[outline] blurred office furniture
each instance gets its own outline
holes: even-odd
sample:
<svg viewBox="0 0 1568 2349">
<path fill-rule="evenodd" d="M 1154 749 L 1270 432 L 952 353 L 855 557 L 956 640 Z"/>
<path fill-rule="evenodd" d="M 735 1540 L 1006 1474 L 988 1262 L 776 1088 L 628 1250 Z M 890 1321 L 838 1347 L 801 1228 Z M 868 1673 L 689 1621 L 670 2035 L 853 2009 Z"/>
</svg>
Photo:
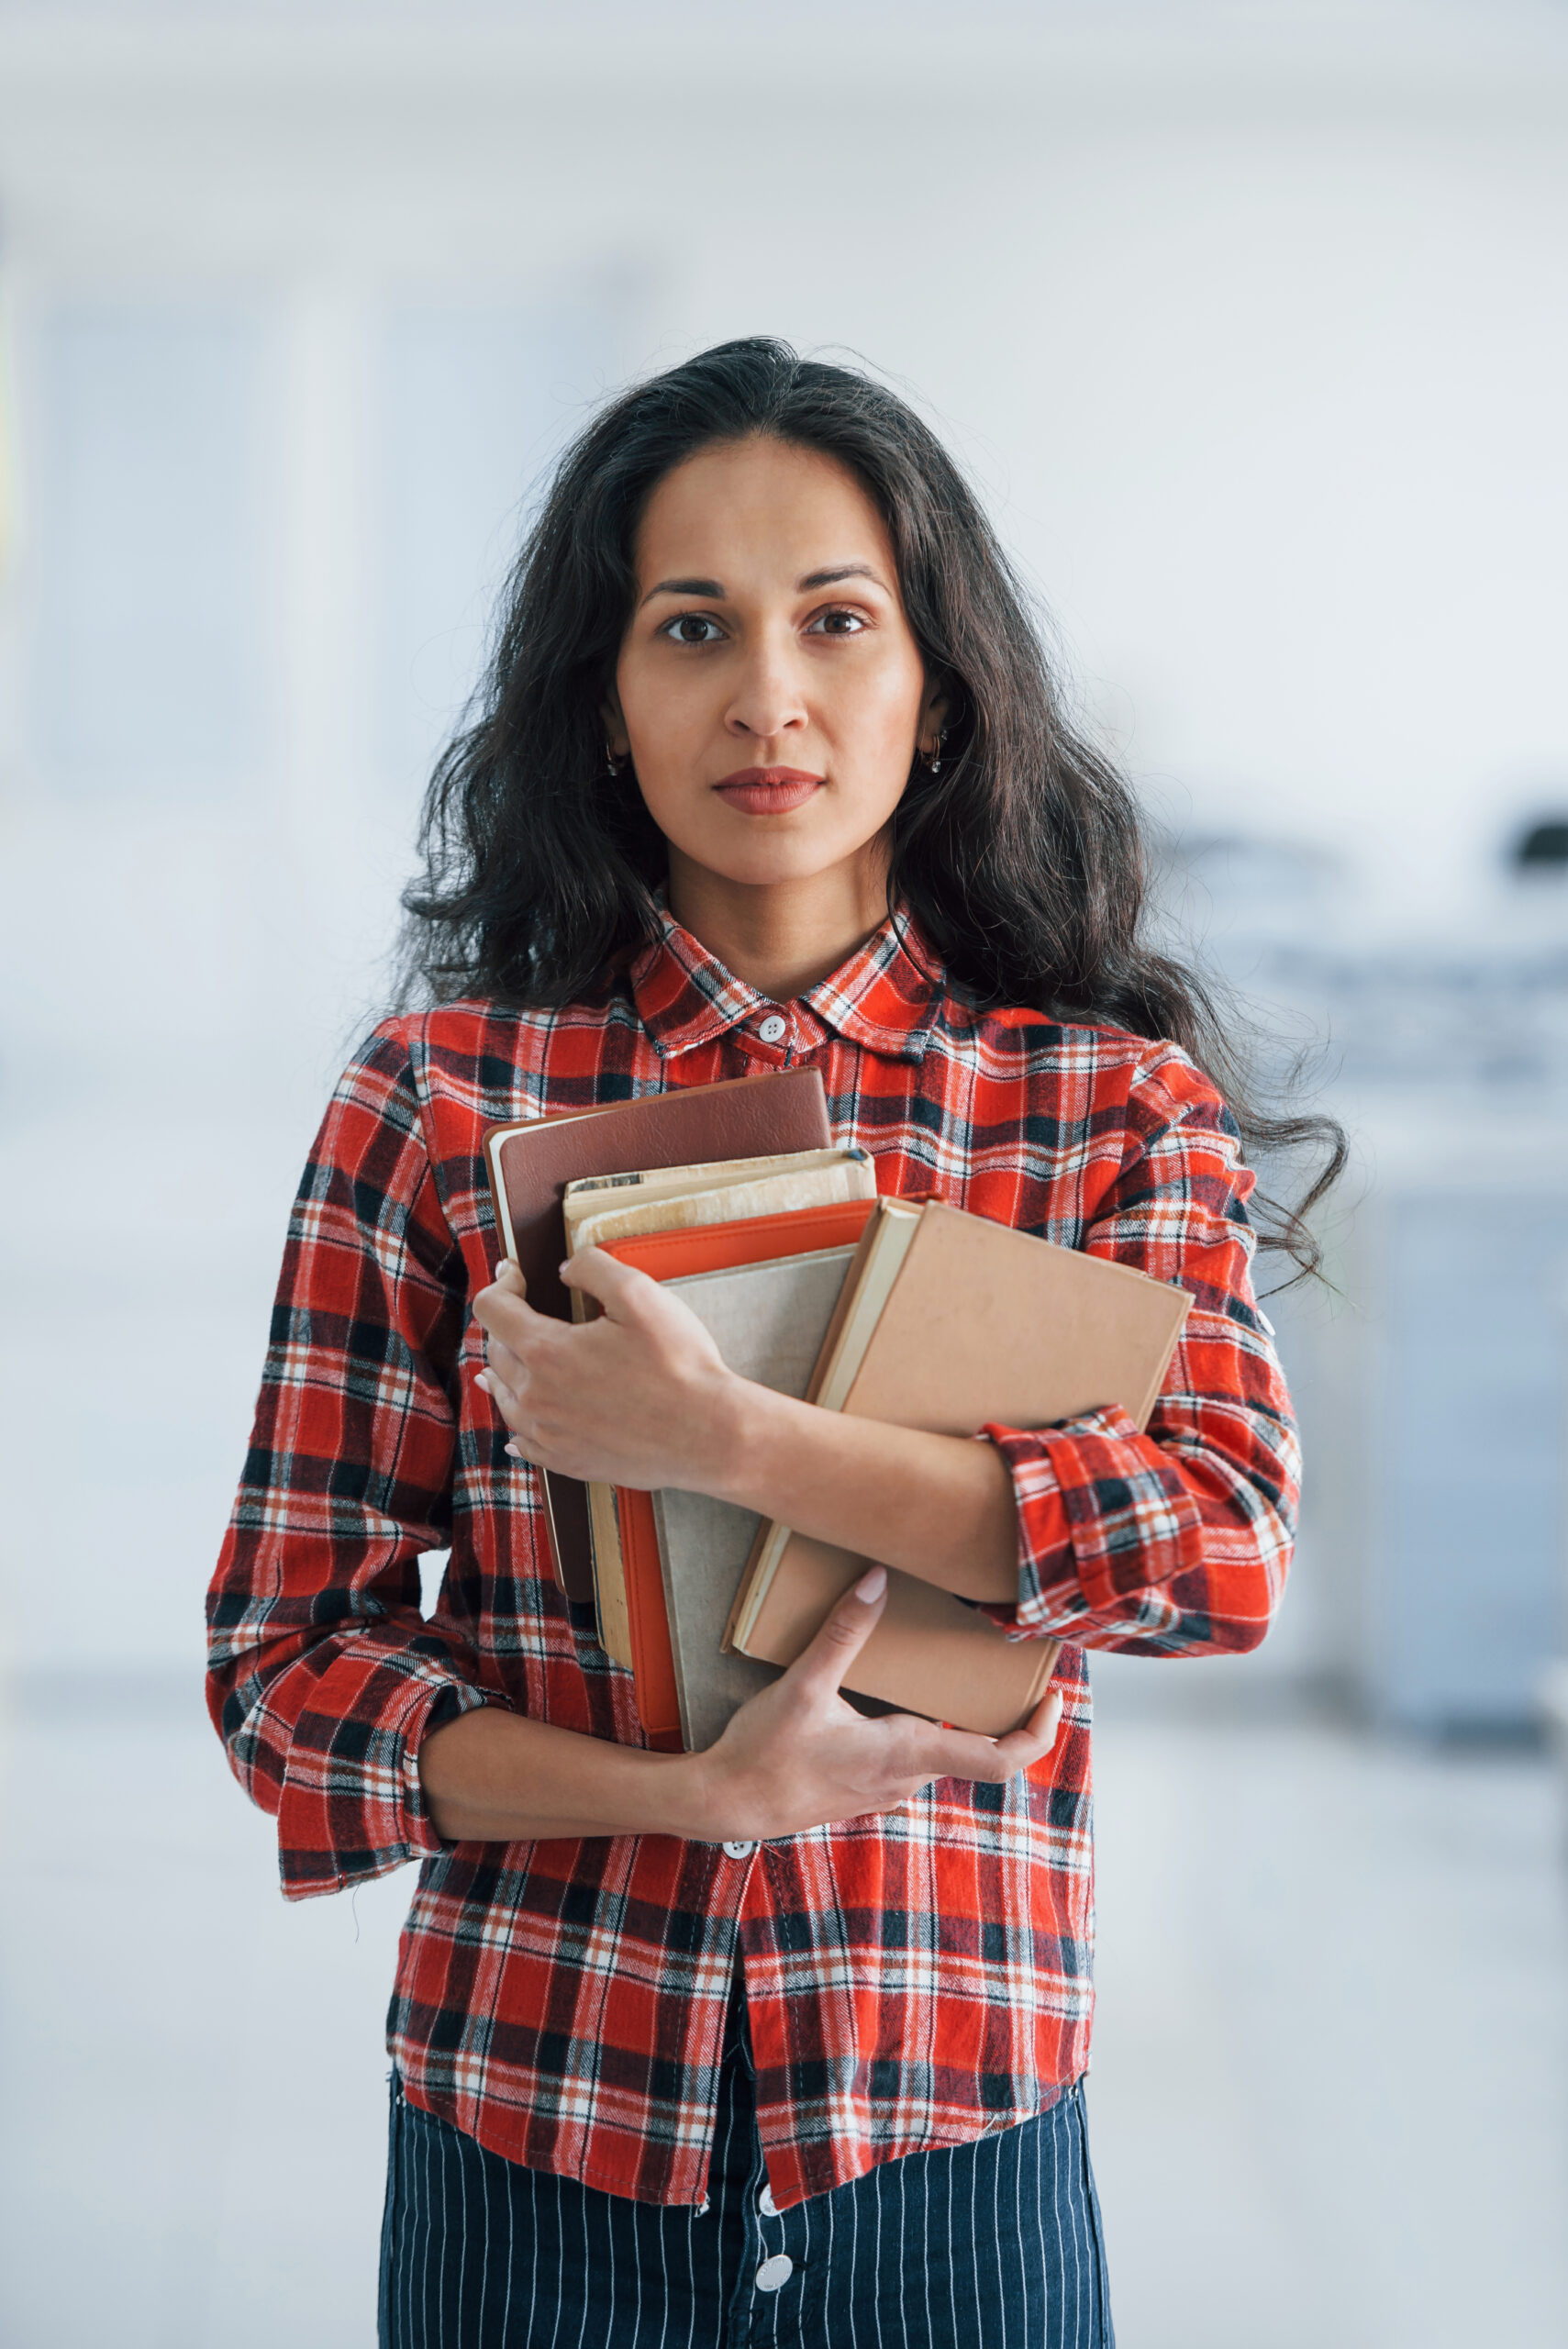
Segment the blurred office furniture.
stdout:
<svg viewBox="0 0 1568 2349">
<path fill-rule="evenodd" d="M 1363 1430 L 1368 1573 L 1362 1681 L 1373 1717 L 1387 1724 L 1432 1731 L 1525 1733 L 1536 1727 L 1539 1679 L 1563 1642 L 1564 1441 L 1568 1421 L 1568 966 L 1561 901 L 1521 896 L 1500 907 L 1496 929 L 1442 954 L 1385 952 L 1364 969 L 1358 1013 L 1344 968 L 1319 999 L 1339 1000 L 1347 1083 L 1343 1095 L 1369 1177 L 1348 1262 L 1368 1332 Z"/>
<path fill-rule="evenodd" d="M 1191 921 L 1195 901 L 1211 914 L 1210 956 L 1277 1027 L 1281 1074 L 1296 1042 L 1320 1040 L 1307 1074 L 1350 1129 L 1353 1163 L 1324 1220 L 1329 1289 L 1305 1285 L 1269 1301 L 1302 1419 L 1307 1457 L 1300 1566 L 1302 1626 L 1283 1620 L 1276 1664 L 1337 1682 L 1357 1709 L 1385 1727 L 1439 1734 L 1524 1735 L 1539 1728 L 1541 1675 L 1564 1645 L 1564 1437 L 1568 1431 L 1568 892 L 1554 881 L 1553 827 L 1543 818 L 1518 834 L 1531 848 L 1464 935 L 1441 941 L 1388 937 L 1343 901 L 1330 859 L 1284 842 L 1211 836 L 1169 851 L 1167 896 Z M 1281 1275 L 1262 1259 L 1262 1286 Z"/>
</svg>

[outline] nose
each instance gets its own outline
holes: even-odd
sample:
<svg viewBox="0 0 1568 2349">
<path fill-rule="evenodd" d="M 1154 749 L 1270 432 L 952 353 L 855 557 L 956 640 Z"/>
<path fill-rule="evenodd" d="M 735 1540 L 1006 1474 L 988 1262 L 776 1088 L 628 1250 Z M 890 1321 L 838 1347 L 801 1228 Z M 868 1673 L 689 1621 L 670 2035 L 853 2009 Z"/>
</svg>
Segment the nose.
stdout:
<svg viewBox="0 0 1568 2349">
<path fill-rule="evenodd" d="M 810 724 L 799 656 L 795 651 L 792 632 L 761 634 L 747 649 L 724 719 L 730 735 L 763 742 L 804 730 Z"/>
</svg>

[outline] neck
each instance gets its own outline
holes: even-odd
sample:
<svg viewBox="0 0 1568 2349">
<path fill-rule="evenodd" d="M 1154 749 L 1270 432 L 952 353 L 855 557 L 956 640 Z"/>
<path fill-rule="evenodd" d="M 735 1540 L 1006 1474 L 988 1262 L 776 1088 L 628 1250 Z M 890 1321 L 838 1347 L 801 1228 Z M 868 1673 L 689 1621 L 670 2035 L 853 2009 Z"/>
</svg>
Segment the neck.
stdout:
<svg viewBox="0 0 1568 2349">
<path fill-rule="evenodd" d="M 840 966 L 885 919 L 887 912 L 885 846 L 874 841 L 860 855 L 825 873 L 796 880 L 753 885 L 738 884 L 698 865 L 671 846 L 668 899 L 672 915 L 730 971 L 773 1002 L 788 1003 Z"/>
</svg>

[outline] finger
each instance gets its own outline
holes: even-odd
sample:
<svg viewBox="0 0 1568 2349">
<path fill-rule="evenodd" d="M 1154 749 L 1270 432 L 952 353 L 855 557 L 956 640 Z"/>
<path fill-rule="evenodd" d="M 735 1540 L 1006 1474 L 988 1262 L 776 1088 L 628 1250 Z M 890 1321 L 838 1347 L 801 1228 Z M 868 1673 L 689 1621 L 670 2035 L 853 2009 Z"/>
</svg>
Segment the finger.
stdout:
<svg viewBox="0 0 1568 2349">
<path fill-rule="evenodd" d="M 527 1297 L 527 1281 L 518 1265 L 508 1257 L 504 1257 L 497 1263 L 493 1286 L 521 1299 Z"/>
<path fill-rule="evenodd" d="M 995 1741 L 997 1759 L 1010 1771 L 1028 1767 L 1049 1753 L 1055 1743 L 1062 1711 L 1062 1696 L 1059 1690 L 1050 1690 L 1022 1727 Z"/>
<path fill-rule="evenodd" d="M 498 1282 L 477 1292 L 473 1299 L 473 1314 L 487 1332 L 498 1329 L 511 1330 L 515 1343 L 535 1328 L 551 1326 L 548 1318 L 536 1312 L 518 1289 Z"/>
<path fill-rule="evenodd" d="M 515 1392 L 520 1392 L 528 1385 L 529 1374 L 525 1361 L 500 1338 L 489 1337 L 486 1348 L 486 1367 L 499 1376 L 503 1384 Z"/>
<path fill-rule="evenodd" d="M 839 1690 L 849 1668 L 883 1613 L 886 1600 L 886 1569 L 873 1564 L 837 1603 L 808 1644 L 788 1668 L 785 1677 L 818 1695 Z"/>
<path fill-rule="evenodd" d="M 623 1320 L 634 1316 L 639 1305 L 657 1294 L 658 1285 L 646 1273 L 623 1264 L 599 1248 L 588 1247 L 562 1265 L 561 1275 L 563 1284 L 595 1298 L 612 1320 Z"/>
<path fill-rule="evenodd" d="M 473 1384 L 488 1396 L 504 1418 L 516 1411 L 517 1399 L 500 1376 L 492 1369 L 482 1369 L 474 1373 Z"/>
<path fill-rule="evenodd" d="M 1052 1690 L 1037 1705 L 1025 1726 L 996 1738 L 951 1730 L 940 1734 L 939 1759 L 933 1765 L 933 1774 L 976 1781 L 999 1782 L 1026 1769 L 1047 1755 L 1054 1742 L 1062 1713 L 1061 1692 Z"/>
</svg>

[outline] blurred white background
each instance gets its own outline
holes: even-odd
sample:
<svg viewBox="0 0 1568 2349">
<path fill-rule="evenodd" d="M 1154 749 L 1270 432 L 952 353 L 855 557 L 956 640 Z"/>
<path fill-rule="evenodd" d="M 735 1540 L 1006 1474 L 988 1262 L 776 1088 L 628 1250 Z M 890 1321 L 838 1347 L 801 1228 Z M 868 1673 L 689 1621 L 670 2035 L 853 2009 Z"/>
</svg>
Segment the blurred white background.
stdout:
<svg viewBox="0 0 1568 2349">
<path fill-rule="evenodd" d="M 1171 903 L 1214 958 L 1298 1033 L 1328 1036 L 1322 1079 L 1358 1153 L 1329 1237 L 1336 1289 L 1275 1303 L 1311 1449 L 1299 1576 L 1277 1637 L 1245 1664 L 1099 1667 L 1103 1965 L 1093 2113 L 1123 2349 L 1429 2349 L 1565 2338 L 1562 1827 L 1540 1694 L 1562 1640 L 1562 1432 L 1568 1399 L 1568 877 L 1541 823 L 1567 817 L 1568 10 L 1556 0 L 797 1 L 794 8 L 206 3 L 184 7 L 0 0 L 0 407 L 7 514 L 0 597 L 0 1143 L 6 1453 L 0 1738 L 6 1784 L 0 2339 L 18 2349 L 370 2342 L 380 2183 L 381 2016 L 407 1878 L 288 1912 L 275 1896 L 268 1823 L 246 1810 L 200 1714 L 201 1598 L 239 1469 L 289 1198 L 328 1086 L 376 1009 L 424 773 L 474 679 L 493 603 L 541 467 L 606 390 L 724 337 L 762 330 L 888 373 L 968 461 L 1056 629 L 1088 715 L 1141 783 L 1165 840 Z"/>
</svg>

